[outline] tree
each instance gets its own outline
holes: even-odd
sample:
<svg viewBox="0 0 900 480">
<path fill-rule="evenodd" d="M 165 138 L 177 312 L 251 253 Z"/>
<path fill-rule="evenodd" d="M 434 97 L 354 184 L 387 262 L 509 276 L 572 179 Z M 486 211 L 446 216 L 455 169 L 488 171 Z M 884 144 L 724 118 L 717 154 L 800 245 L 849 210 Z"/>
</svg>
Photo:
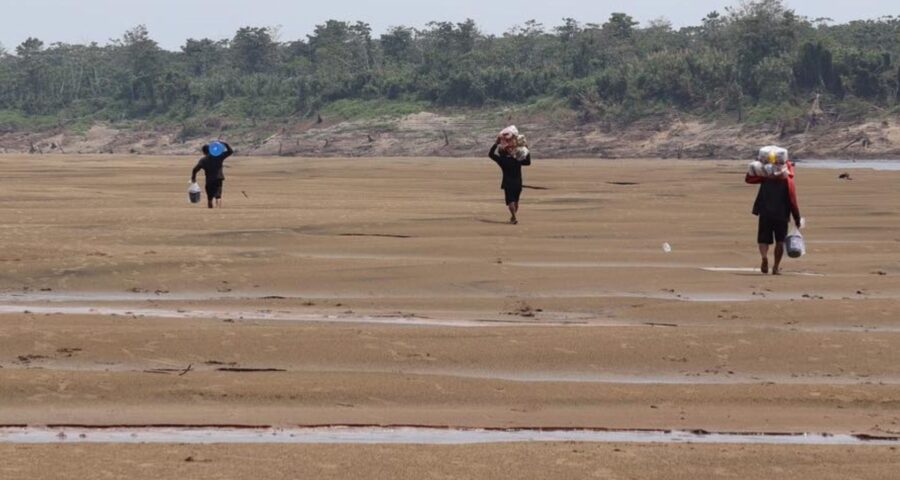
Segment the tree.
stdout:
<svg viewBox="0 0 900 480">
<path fill-rule="evenodd" d="M 354 24 L 329 19 L 325 24 L 317 25 L 313 34 L 308 37 L 309 46 L 316 79 L 322 87 L 321 96 L 329 100 L 336 100 L 354 93 L 371 92 L 366 88 L 370 83 L 374 63 L 373 54 L 374 48 L 369 25 L 361 22 Z"/>
<path fill-rule="evenodd" d="M 414 29 L 406 27 L 394 27 L 380 37 L 380 43 L 386 60 L 398 65 L 413 61 L 414 43 Z"/>
<path fill-rule="evenodd" d="M 900 65 L 898 65 L 894 79 L 894 85 L 893 102 L 897 102 L 900 98 Z"/>
<path fill-rule="evenodd" d="M 582 30 L 578 21 L 572 18 L 563 18 L 564 24 L 553 28 L 557 35 L 563 43 L 568 43 L 573 41 Z"/>
<path fill-rule="evenodd" d="M 890 90 L 888 83 L 887 75 L 893 72 L 891 57 L 888 53 L 874 52 L 852 49 L 843 52 L 839 61 L 839 68 L 844 79 L 844 83 L 850 92 L 859 97 L 880 100 L 886 97 Z"/>
<path fill-rule="evenodd" d="M 223 40 L 217 41 L 206 38 L 198 40 L 192 39 L 188 39 L 185 44 L 181 48 L 187 67 L 188 72 L 195 76 L 203 76 L 209 74 L 215 69 L 219 68 L 224 63 L 227 52 L 227 42 Z"/>
<path fill-rule="evenodd" d="M 649 22 L 647 27 L 632 33 L 636 46 L 637 50 L 643 54 L 651 54 L 666 50 L 685 49 L 689 47 L 689 40 L 685 36 L 674 30 L 670 21 L 664 18 L 658 18 Z"/>
<path fill-rule="evenodd" d="M 18 105 L 27 112 L 32 114 L 45 112 L 47 99 L 42 93 L 47 89 L 48 77 L 45 62 L 42 54 L 44 45 L 42 41 L 36 38 L 29 37 L 23 43 L 16 47 L 18 79 L 17 91 L 19 92 Z"/>
<path fill-rule="evenodd" d="M 230 50 L 233 65 L 240 72 L 246 74 L 262 73 L 271 71 L 274 67 L 277 59 L 277 45 L 273 38 L 273 33 L 270 28 L 254 27 L 241 27 L 231 41 Z"/>
<path fill-rule="evenodd" d="M 630 39 L 634 31 L 634 27 L 639 24 L 630 16 L 624 13 L 612 13 L 607 23 L 603 25 L 602 29 L 613 37 L 620 40 Z"/>
<path fill-rule="evenodd" d="M 355 52 L 364 70 L 371 70 L 374 66 L 374 52 L 373 41 L 371 35 L 371 26 L 367 23 L 358 21 L 349 28 L 352 35 L 352 42 L 354 46 Z"/>
<path fill-rule="evenodd" d="M 699 36 L 705 45 L 714 48 L 724 48 L 725 31 L 727 24 L 726 19 L 717 11 L 713 11 L 704 18 L 699 29 Z"/>
<path fill-rule="evenodd" d="M 505 46 L 504 57 L 512 57 L 510 63 L 525 71 L 534 72 L 538 71 L 544 72 L 551 66 L 557 63 L 561 45 L 556 35 L 546 32 L 542 24 L 534 20 L 528 20 L 524 25 L 514 27 L 504 34 L 503 40 L 500 44 Z"/>
<path fill-rule="evenodd" d="M 806 42 L 801 46 L 798 58 L 794 66 L 794 74 L 798 87 L 805 90 L 826 91 L 836 94 L 842 94 L 842 85 L 833 63 L 833 53 L 820 42 Z"/>
<path fill-rule="evenodd" d="M 412 104 L 431 103 L 447 108 L 550 101 L 571 107 L 582 120 L 626 121 L 670 111 L 699 114 L 736 112 L 739 119 L 765 120 L 767 113 L 797 110 L 789 106 L 806 105 L 814 92 L 838 112 L 890 111 L 900 97 L 900 16 L 844 23 L 800 18 L 780 0 L 751 0 L 720 13 L 711 12 L 695 25 L 678 29 L 662 18 L 641 25 L 626 13 L 613 13 L 603 25 L 567 18 L 551 29 L 531 20 L 498 36 L 483 33 L 473 20 L 430 22 L 422 30 L 398 25 L 375 37 L 367 23 L 327 20 L 305 38 L 281 42 L 273 28 L 243 27 L 229 40 L 189 39 L 176 52 L 163 51 L 141 25 L 106 45 L 50 44 L 31 37 L 7 53 L 0 51 L 0 110 L 10 110 L 0 128 L 40 121 L 53 114 L 60 122 L 141 118 L 177 119 L 185 124 L 203 125 L 206 116 L 228 115 L 238 120 L 259 121 L 308 114 L 339 100 L 379 100 Z"/>
<path fill-rule="evenodd" d="M 23 43 L 16 47 L 16 55 L 22 58 L 27 58 L 39 55 L 43 49 L 44 43 L 37 38 L 29 37 Z"/>
<path fill-rule="evenodd" d="M 582 78 L 586 76 L 589 71 L 590 55 L 590 44 L 593 38 L 590 34 L 586 34 L 585 30 L 575 19 L 569 18 L 564 18 L 564 24 L 555 28 L 555 30 L 561 42 L 561 53 L 562 67 L 575 78 Z"/>
<path fill-rule="evenodd" d="M 792 51 L 795 46 L 802 23 L 792 10 L 787 9 L 781 0 L 755 0 L 742 3 L 737 9 L 729 9 L 728 24 L 726 34 L 730 44 L 729 48 L 736 53 L 738 80 L 747 91 L 758 98 L 760 93 L 759 78 L 753 74 L 759 64 L 769 57 L 781 57 Z"/>
<path fill-rule="evenodd" d="M 120 96 L 129 106 L 135 114 L 143 115 L 155 108 L 156 100 L 156 88 L 163 69 L 163 63 L 162 52 L 157 43 L 150 38 L 147 28 L 143 24 L 125 32 L 122 38 L 115 43 L 118 62 L 121 69 Z"/>
<path fill-rule="evenodd" d="M 788 101 L 790 99 L 792 86 L 791 82 L 793 75 L 791 65 L 788 59 L 784 57 L 765 57 L 760 63 L 756 65 L 752 72 L 752 81 L 755 89 L 758 93 L 758 96 L 768 102 L 777 103 Z"/>
</svg>

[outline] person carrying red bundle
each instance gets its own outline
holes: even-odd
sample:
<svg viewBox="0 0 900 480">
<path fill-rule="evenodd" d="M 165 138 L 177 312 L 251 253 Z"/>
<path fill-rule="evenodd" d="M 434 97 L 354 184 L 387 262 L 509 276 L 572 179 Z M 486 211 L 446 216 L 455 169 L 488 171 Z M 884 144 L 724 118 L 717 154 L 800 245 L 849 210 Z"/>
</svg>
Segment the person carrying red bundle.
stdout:
<svg viewBox="0 0 900 480">
<path fill-rule="evenodd" d="M 779 275 L 781 262 L 785 248 L 785 240 L 788 234 L 789 222 L 792 216 L 798 229 L 802 226 L 796 187 L 794 166 L 789 159 L 787 150 L 777 147 L 765 147 L 760 150 L 757 162 L 753 163 L 745 178 L 745 183 L 761 185 L 753 206 L 752 213 L 759 217 L 757 239 L 762 262 L 760 269 L 762 273 L 769 273 L 768 251 L 771 245 L 775 243 L 774 262 L 771 270 L 773 275 Z"/>
</svg>

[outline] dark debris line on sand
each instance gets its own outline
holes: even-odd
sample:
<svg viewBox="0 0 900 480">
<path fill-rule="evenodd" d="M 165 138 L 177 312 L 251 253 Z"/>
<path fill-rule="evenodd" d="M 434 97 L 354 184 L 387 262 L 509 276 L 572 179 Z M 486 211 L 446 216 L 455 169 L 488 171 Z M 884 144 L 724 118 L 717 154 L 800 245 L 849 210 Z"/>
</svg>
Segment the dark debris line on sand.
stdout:
<svg viewBox="0 0 900 480">
<path fill-rule="evenodd" d="M 342 233 L 337 236 L 350 237 L 369 237 L 392 238 L 398 238 L 403 239 L 414 238 L 408 235 L 392 234 L 375 234 L 353 233 Z"/>
</svg>

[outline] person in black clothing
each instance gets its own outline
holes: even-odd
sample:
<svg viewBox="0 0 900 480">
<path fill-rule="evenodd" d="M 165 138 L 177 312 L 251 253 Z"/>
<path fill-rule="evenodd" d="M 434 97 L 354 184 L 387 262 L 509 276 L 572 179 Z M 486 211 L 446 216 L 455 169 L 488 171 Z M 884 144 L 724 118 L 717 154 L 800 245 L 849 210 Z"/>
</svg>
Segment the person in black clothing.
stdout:
<svg viewBox="0 0 900 480">
<path fill-rule="evenodd" d="M 774 255 L 773 275 L 780 275 L 780 265 L 784 252 L 784 245 L 788 232 L 789 222 L 792 216 L 798 229 L 802 226 L 795 188 L 793 184 L 794 169 L 792 165 L 788 163 L 788 168 L 781 174 L 775 177 L 755 177 L 748 175 L 746 179 L 747 183 L 760 184 L 759 191 L 753 206 L 753 214 L 759 216 L 757 239 L 762 260 L 761 269 L 762 273 L 769 273 L 768 254 L 769 248 L 773 243 L 776 245 Z"/>
<path fill-rule="evenodd" d="M 221 142 L 225 149 L 223 153 L 217 156 L 210 155 L 209 145 L 205 145 L 201 148 L 204 155 L 198 162 L 192 171 L 191 182 L 196 182 L 197 173 L 203 169 L 205 176 L 205 188 L 208 200 L 208 208 L 214 208 L 214 199 L 216 207 L 222 208 L 222 197 L 223 183 L 225 178 L 224 173 L 224 161 L 235 152 L 226 142 Z"/>
<path fill-rule="evenodd" d="M 503 176 L 501 186 L 505 193 L 505 201 L 511 214 L 510 224 L 518 224 L 517 215 L 520 197 L 523 188 L 522 167 L 531 165 L 531 157 L 530 153 L 521 161 L 514 156 L 514 153 L 501 148 L 499 138 L 490 149 L 489 156 L 501 168 Z"/>
</svg>

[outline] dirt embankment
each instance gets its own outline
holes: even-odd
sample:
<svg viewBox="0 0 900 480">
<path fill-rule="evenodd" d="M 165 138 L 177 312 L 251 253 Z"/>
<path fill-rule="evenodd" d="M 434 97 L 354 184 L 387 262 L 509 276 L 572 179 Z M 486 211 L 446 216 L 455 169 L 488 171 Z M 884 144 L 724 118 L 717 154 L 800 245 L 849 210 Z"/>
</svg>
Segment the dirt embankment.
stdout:
<svg viewBox="0 0 900 480">
<path fill-rule="evenodd" d="M 26 153 L 195 154 L 208 137 L 222 137 L 234 143 L 243 154 L 313 157 L 396 156 L 481 156 L 498 130 L 509 123 L 515 123 L 529 135 L 533 149 L 541 158 L 746 158 L 761 145 L 776 144 L 787 146 L 798 156 L 809 158 L 900 158 L 900 118 L 865 122 L 821 125 L 808 131 L 798 129 L 792 132 L 781 125 L 757 126 L 716 123 L 673 117 L 647 119 L 622 127 L 601 123 L 579 124 L 546 116 L 533 116 L 469 114 L 441 114 L 422 112 L 402 117 L 347 121 L 302 121 L 246 127 L 228 126 L 226 122 L 216 122 L 216 131 L 202 137 L 183 139 L 179 127 L 161 128 L 136 123 L 127 126 L 96 124 L 85 133 L 74 133 L 63 129 L 46 132 L 15 132 L 0 134 L 0 153 Z"/>
</svg>

